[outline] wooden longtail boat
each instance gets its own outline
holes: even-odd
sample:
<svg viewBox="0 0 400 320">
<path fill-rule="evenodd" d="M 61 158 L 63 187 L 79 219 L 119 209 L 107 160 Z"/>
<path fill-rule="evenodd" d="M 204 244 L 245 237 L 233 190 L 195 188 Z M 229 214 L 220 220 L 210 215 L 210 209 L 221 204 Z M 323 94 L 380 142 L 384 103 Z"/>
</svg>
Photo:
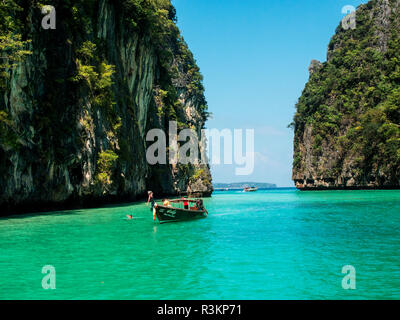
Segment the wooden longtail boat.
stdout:
<svg viewBox="0 0 400 320">
<path fill-rule="evenodd" d="M 174 222 L 190 220 L 196 219 L 203 218 L 207 217 L 208 213 L 203 204 L 203 200 L 199 199 L 192 200 L 186 199 L 178 199 L 176 200 L 169 200 L 171 206 L 157 205 L 156 210 L 156 214 L 158 219 L 160 223 Z M 185 202 L 187 204 L 185 207 Z"/>
</svg>

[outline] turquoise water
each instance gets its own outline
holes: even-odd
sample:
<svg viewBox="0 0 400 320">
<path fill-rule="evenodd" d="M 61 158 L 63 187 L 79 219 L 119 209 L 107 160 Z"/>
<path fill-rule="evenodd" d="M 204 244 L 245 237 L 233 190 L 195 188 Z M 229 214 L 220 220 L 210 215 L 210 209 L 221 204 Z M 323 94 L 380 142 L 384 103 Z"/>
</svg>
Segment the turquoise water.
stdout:
<svg viewBox="0 0 400 320">
<path fill-rule="evenodd" d="M 216 192 L 212 198 L 204 201 L 210 214 L 207 219 L 188 222 L 158 225 L 153 222 L 151 213 L 144 203 L 87 210 L 80 210 L 0 219 L 0 299 L 400 299 L 400 191 L 356 191 L 300 192 L 293 190 L 262 190 L 256 193 L 228 192 Z M 356 290 L 342 289 L 342 268 L 345 264 L 356 267 Z M 43 290 L 41 283 L 44 276 L 41 272 L 44 265 L 53 265 L 56 270 L 56 290 Z M 134 220 L 125 219 L 129 212 L 135 216 Z"/>
</svg>

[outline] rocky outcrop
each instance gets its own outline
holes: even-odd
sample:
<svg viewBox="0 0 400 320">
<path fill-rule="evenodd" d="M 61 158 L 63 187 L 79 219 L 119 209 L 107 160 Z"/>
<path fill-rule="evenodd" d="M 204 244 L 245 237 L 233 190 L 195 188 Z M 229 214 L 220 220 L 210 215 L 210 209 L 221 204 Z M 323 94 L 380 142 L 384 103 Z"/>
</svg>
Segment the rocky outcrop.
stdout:
<svg viewBox="0 0 400 320">
<path fill-rule="evenodd" d="M 356 28 L 345 30 L 340 24 L 329 45 L 327 59 L 323 64 L 313 60 L 310 66 L 310 78 L 296 106 L 297 111 L 292 124 L 295 131 L 294 148 L 293 179 L 297 188 L 302 190 L 335 189 L 400 188 L 400 183 L 400 47 L 400 0 L 374 0 L 358 8 L 356 14 Z"/>
<path fill-rule="evenodd" d="M 2 94 L 1 108 L 8 116 L 8 129 L 16 138 L 13 144 L 0 141 L 0 210 L 3 214 L 21 211 L 43 210 L 64 207 L 88 206 L 118 201 L 131 201 L 143 196 L 151 188 L 157 196 L 196 193 L 208 197 L 212 191 L 211 177 L 208 165 L 149 165 L 146 159 L 146 134 L 150 129 L 159 128 L 168 131 L 168 120 L 176 120 L 182 127 L 191 127 L 199 133 L 204 126 L 207 116 L 205 99 L 198 69 L 192 56 L 174 23 L 175 12 L 172 6 L 142 8 L 152 20 L 127 1 L 122 4 L 108 0 L 78 1 L 72 6 L 62 1 L 52 1 L 57 13 L 57 30 L 45 30 L 41 28 L 42 13 L 36 1 L 29 2 L 15 18 L 21 19 L 21 34 L 31 41 L 28 48 L 32 54 L 11 70 Z"/>
<path fill-rule="evenodd" d="M 308 70 L 310 74 L 310 76 L 314 73 L 318 71 L 322 68 L 322 63 L 320 61 L 316 60 L 312 60 L 308 69 Z"/>
</svg>

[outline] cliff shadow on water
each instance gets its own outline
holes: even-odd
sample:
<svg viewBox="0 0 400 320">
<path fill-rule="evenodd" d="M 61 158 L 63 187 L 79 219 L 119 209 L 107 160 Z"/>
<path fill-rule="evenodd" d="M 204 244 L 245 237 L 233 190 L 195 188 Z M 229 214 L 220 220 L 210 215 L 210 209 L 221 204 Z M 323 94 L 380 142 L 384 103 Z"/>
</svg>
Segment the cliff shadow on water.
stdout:
<svg viewBox="0 0 400 320">
<path fill-rule="evenodd" d="M 43 6 L 37 1 L 14 1 L 0 2 L 0 31 L 2 52 L 0 87 L 0 214 L 40 210 L 94 206 L 111 202 L 132 201 L 143 197 L 150 188 L 158 196 L 196 193 L 205 197 L 212 194 L 211 176 L 208 164 L 149 165 L 146 159 L 146 132 L 155 128 L 167 131 L 169 121 L 176 121 L 179 129 L 190 128 L 199 133 L 203 129 L 208 115 L 201 74 L 193 56 L 176 26 L 176 11 L 169 1 L 150 0 L 141 2 L 104 0 L 47 1 L 56 11 L 56 29 L 42 28 Z"/>
</svg>

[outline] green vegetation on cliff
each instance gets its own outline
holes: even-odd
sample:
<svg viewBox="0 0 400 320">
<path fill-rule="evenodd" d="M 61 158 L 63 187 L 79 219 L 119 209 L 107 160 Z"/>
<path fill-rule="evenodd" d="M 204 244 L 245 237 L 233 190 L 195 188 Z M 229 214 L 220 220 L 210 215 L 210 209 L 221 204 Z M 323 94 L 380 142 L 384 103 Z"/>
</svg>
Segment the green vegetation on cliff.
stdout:
<svg viewBox="0 0 400 320">
<path fill-rule="evenodd" d="M 31 54 L 31 51 L 25 49 L 30 40 L 22 40 L 22 36 L 18 32 L 20 28 L 19 20 L 14 18 L 16 16 L 23 10 L 14 0 L 6 0 L 0 2 L 0 92 L 5 89 L 6 81 L 9 77 L 9 73 L 19 62 L 23 61 L 25 56 Z M 18 136 L 13 129 L 13 123 L 8 113 L 5 109 L 3 104 L 0 102 L 0 145 L 6 148 L 16 148 Z"/>
<path fill-rule="evenodd" d="M 174 166 L 167 164 L 150 166 L 146 160 L 146 135 L 149 129 L 158 128 L 167 131 L 169 120 L 177 120 L 179 128 L 188 127 L 199 133 L 204 126 L 208 115 L 201 74 L 194 58 L 176 25 L 176 11 L 169 0 L 53 0 L 45 3 L 56 7 L 57 25 L 55 30 L 45 30 L 40 26 L 43 18 L 41 1 L 0 0 L 0 175 L 4 178 L 0 183 L 0 207 L 12 208 L 29 203 L 59 203 L 89 199 L 107 200 L 111 195 L 117 199 L 134 199 L 151 189 L 160 195 L 200 191 L 205 195 L 212 193 L 211 176 L 207 165 Z"/>
<path fill-rule="evenodd" d="M 294 180 L 302 186 L 306 178 L 312 182 L 319 179 L 326 181 L 329 187 L 346 187 L 346 180 L 352 180 L 353 186 L 398 186 L 400 171 L 400 11 L 399 0 L 374 0 L 358 8 L 356 16 L 356 28 L 345 30 L 339 26 L 329 45 L 328 60 L 311 73 L 310 78 L 296 106 L 297 111 L 292 125 L 295 129 L 294 152 Z"/>
</svg>

